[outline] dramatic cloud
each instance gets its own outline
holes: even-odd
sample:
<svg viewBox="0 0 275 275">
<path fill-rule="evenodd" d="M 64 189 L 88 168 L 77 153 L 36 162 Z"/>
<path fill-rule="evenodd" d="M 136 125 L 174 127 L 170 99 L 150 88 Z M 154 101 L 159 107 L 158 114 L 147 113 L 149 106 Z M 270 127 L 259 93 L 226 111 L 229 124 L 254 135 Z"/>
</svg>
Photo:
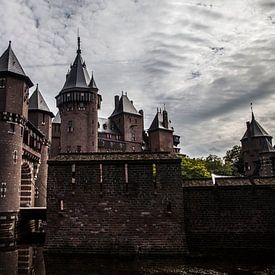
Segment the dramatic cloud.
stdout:
<svg viewBox="0 0 275 275">
<path fill-rule="evenodd" d="M 161 0 L 9 0 L 0 0 L 0 36 L 0 50 L 4 51 L 11 39 L 13 48 L 26 72 L 34 82 L 38 82 L 51 110 L 56 111 L 54 98 L 63 86 L 66 73 L 75 56 L 77 31 L 79 27 L 82 44 L 82 55 L 91 73 L 93 69 L 97 84 L 103 97 L 102 116 L 109 116 L 113 107 L 113 95 L 126 91 L 138 109 L 144 108 L 145 113 L 145 126 L 149 126 L 157 108 L 165 104 L 177 134 L 181 135 L 182 152 L 194 156 L 202 156 L 211 153 L 223 155 L 226 150 L 238 143 L 245 130 L 245 122 L 250 119 L 249 103 L 253 101 L 256 118 L 270 134 L 274 134 L 275 119 L 275 75 L 274 71 L 275 63 L 275 1 L 267 0 L 226 1 L 210 0 L 201 1 Z"/>
</svg>

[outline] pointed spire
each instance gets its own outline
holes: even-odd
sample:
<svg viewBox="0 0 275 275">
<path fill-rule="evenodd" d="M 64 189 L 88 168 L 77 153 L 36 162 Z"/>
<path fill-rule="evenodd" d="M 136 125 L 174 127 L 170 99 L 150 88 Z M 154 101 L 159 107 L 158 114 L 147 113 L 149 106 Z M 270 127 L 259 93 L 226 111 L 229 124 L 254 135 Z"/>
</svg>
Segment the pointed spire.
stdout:
<svg viewBox="0 0 275 275">
<path fill-rule="evenodd" d="M 80 40 L 80 37 L 78 33 L 77 41 L 78 45 L 77 54 L 81 54 Z"/>
<path fill-rule="evenodd" d="M 29 78 L 30 77 L 27 77 L 23 69 L 18 60 L 11 47 L 11 41 L 9 41 L 9 45 L 5 52 L 4 52 L 0 58 L 0 73 L 6 73 L 14 74 L 22 78 L 24 78 L 29 87 L 31 87 L 34 85 L 33 84 Z"/>
<path fill-rule="evenodd" d="M 48 113 L 52 116 L 50 117 L 54 117 L 54 116 L 48 107 L 45 100 L 44 99 L 40 91 L 39 92 L 38 84 L 36 84 L 36 88 L 32 95 L 31 96 L 29 100 L 29 110 L 32 111 L 40 111 Z"/>
<path fill-rule="evenodd" d="M 250 105 L 252 117 L 252 121 L 255 120 L 253 109 L 253 104 L 251 101 Z"/>
<path fill-rule="evenodd" d="M 95 82 L 93 73 L 92 71 L 92 75 L 91 80 L 89 84 L 89 88 L 90 87 L 94 89 L 97 89 L 98 90 L 97 86 Z"/>
</svg>

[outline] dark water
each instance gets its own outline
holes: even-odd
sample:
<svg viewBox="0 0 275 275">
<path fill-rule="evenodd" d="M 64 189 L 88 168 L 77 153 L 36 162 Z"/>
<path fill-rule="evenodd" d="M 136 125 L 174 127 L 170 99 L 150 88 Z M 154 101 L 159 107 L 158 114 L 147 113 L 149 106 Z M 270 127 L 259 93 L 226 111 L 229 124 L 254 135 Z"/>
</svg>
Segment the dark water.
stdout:
<svg viewBox="0 0 275 275">
<path fill-rule="evenodd" d="M 165 274 L 214 274 L 253 274 L 257 275 L 270 274 L 275 274 L 275 256 L 269 255 L 267 257 L 251 255 L 250 256 L 244 255 L 240 256 L 232 254 L 226 257 L 199 258 L 177 257 L 161 257 L 147 258 L 137 257 L 131 258 L 105 257 L 98 257 L 91 255 L 72 255 L 50 254 L 45 253 L 42 245 L 29 245 L 25 243 L 19 245 L 13 249 L 0 250 L 0 275 L 30 274 L 31 275 L 60 275 L 67 274 L 71 275 L 75 274 L 80 275 L 88 274 L 99 275 L 129 275 L 152 274 L 162 275 Z"/>
</svg>

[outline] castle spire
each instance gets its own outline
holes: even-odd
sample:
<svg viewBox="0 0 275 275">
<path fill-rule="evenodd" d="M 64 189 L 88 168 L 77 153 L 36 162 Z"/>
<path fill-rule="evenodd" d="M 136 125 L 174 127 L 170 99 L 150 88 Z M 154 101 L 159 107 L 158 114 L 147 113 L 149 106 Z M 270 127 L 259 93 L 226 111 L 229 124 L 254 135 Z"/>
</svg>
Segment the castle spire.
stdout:
<svg viewBox="0 0 275 275">
<path fill-rule="evenodd" d="M 253 104 L 251 101 L 250 105 L 252 117 L 252 120 L 255 120 L 253 109 Z"/>
<path fill-rule="evenodd" d="M 81 41 L 80 43 L 79 29 L 78 31 L 78 35 L 77 40 L 78 45 L 77 54 L 81 54 L 81 49 L 80 45 Z"/>
</svg>

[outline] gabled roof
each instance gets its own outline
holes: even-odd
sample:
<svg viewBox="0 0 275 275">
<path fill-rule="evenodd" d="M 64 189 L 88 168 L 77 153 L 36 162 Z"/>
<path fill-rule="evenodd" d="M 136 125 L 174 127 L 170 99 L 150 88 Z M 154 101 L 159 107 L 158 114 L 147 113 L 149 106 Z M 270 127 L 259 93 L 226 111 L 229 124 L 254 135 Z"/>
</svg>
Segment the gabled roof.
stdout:
<svg viewBox="0 0 275 275">
<path fill-rule="evenodd" d="M 58 112 L 54 118 L 52 122 L 53 123 L 58 124 L 62 123 L 61 122 L 60 112 L 58 110 Z"/>
<path fill-rule="evenodd" d="M 136 110 L 136 108 L 134 106 L 132 101 L 130 101 L 127 95 L 128 94 L 122 94 L 122 95 L 119 101 L 118 106 L 116 106 L 114 111 L 113 112 L 110 117 L 112 117 L 119 114 L 124 113 L 134 114 L 140 116 L 142 115 Z"/>
<path fill-rule="evenodd" d="M 29 110 L 31 111 L 35 111 L 35 110 L 49 113 L 53 118 L 54 116 L 52 112 L 51 112 L 46 103 L 40 91 L 39 92 L 38 83 L 35 90 L 29 100 Z"/>
<path fill-rule="evenodd" d="M 149 127 L 148 131 L 152 131 L 160 129 L 174 131 L 174 129 L 171 125 L 171 121 L 169 119 L 168 121 L 168 125 L 167 129 L 164 125 L 163 120 L 163 113 L 168 111 L 162 111 L 164 112 L 157 110 L 157 114 L 156 114 L 150 127 Z"/>
<path fill-rule="evenodd" d="M 33 84 L 29 78 L 30 77 L 27 77 L 25 73 L 16 56 L 11 47 L 11 41 L 9 41 L 9 45 L 5 52 L 4 52 L 0 58 L 0 73 L 11 73 L 21 77 L 24 78 L 29 86 L 30 87 L 34 86 L 33 85 Z"/>
<path fill-rule="evenodd" d="M 241 140 L 248 138 L 250 137 L 248 136 L 255 137 L 271 137 L 264 129 L 256 120 L 253 111 L 252 113 L 252 118 L 250 123 L 249 124 L 249 129 L 247 129 L 244 135 Z"/>
</svg>

